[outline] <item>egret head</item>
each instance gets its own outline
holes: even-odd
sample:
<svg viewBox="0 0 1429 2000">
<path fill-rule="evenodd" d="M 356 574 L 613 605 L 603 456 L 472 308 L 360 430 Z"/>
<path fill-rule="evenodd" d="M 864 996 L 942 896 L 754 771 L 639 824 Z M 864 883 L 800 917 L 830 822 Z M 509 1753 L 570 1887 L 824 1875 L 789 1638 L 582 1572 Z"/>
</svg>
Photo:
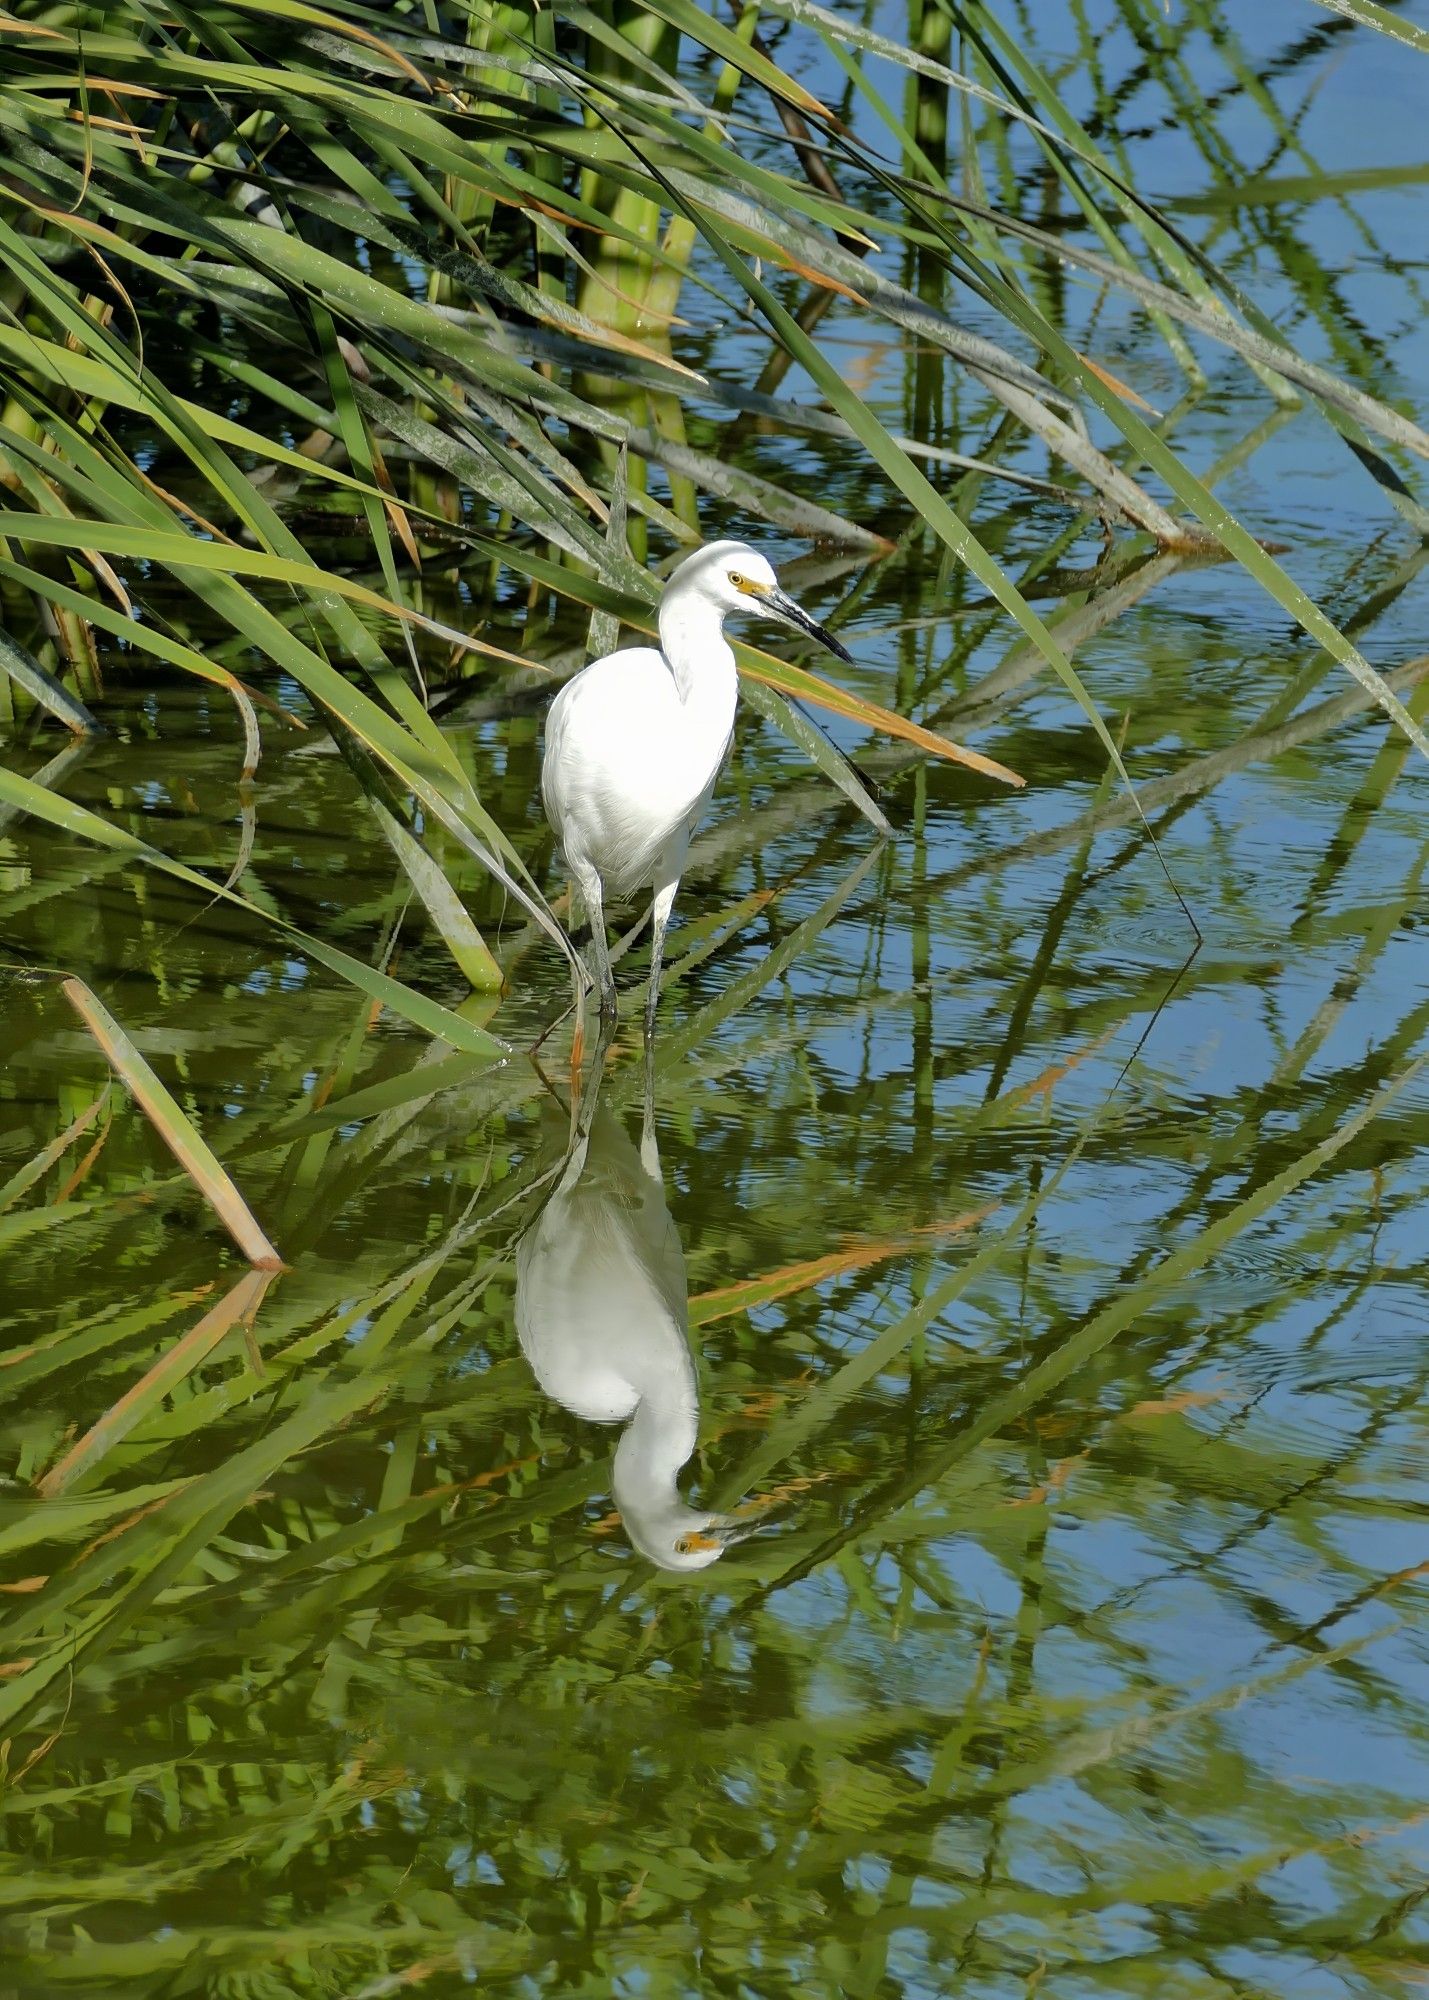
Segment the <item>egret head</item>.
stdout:
<svg viewBox="0 0 1429 2000">
<path fill-rule="evenodd" d="M 843 645 L 805 612 L 779 585 L 776 574 L 766 557 L 748 545 L 732 540 L 712 542 L 689 557 L 674 570 L 666 587 L 667 598 L 676 593 L 698 597 L 717 606 L 722 614 L 746 612 L 785 624 L 814 637 L 822 646 L 851 665 L 853 660 Z"/>
<path fill-rule="evenodd" d="M 753 1528 L 729 1517 L 700 1512 L 677 1505 L 658 1517 L 641 1513 L 627 1506 L 621 1515 L 632 1544 L 651 1562 L 666 1571 L 689 1572 L 704 1569 L 719 1559 L 731 1545 L 747 1539 Z"/>
</svg>

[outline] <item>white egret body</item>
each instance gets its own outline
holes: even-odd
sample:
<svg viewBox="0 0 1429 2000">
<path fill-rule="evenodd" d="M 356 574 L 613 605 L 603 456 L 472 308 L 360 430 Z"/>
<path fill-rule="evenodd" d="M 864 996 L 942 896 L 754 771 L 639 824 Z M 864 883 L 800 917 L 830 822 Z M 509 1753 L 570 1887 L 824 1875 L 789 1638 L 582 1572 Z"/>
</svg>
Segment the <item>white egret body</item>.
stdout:
<svg viewBox="0 0 1429 2000">
<path fill-rule="evenodd" d="M 591 923 L 592 946 L 604 1020 L 615 1018 L 616 996 L 605 930 L 604 903 L 652 887 L 652 961 L 646 1012 L 647 1035 L 653 1032 L 665 932 L 692 836 L 708 804 L 732 736 L 737 698 L 736 660 L 722 633 L 729 612 L 752 612 L 804 630 L 847 661 L 847 652 L 780 589 L 769 561 L 745 544 L 720 540 L 701 549 L 678 566 L 666 585 L 659 611 L 659 648 L 632 647 L 593 661 L 563 686 L 548 714 L 542 769 L 543 804 Z"/>
</svg>

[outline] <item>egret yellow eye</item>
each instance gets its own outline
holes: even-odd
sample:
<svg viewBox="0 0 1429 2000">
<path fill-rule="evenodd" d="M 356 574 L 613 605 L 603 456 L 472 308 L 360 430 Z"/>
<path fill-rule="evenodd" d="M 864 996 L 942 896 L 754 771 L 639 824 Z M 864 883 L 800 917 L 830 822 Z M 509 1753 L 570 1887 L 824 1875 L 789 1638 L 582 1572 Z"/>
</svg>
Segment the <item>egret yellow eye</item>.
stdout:
<svg viewBox="0 0 1429 2000">
<path fill-rule="evenodd" d="M 728 579 L 737 589 L 744 590 L 746 587 L 746 580 L 740 573 L 732 571 L 728 573 Z"/>
</svg>

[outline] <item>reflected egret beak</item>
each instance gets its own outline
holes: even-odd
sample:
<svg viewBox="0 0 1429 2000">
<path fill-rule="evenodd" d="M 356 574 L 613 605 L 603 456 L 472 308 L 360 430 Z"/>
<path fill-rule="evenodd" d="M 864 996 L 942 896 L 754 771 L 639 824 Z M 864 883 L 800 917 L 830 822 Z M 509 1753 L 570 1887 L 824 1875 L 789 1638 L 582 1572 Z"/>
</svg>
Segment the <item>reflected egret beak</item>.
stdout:
<svg viewBox="0 0 1429 2000">
<path fill-rule="evenodd" d="M 777 1529 L 785 1525 L 792 1509 L 787 1501 L 757 1497 L 743 1503 L 731 1514 L 713 1517 L 710 1524 L 711 1531 L 725 1547 L 741 1543 L 772 1528 Z"/>
<path fill-rule="evenodd" d="M 759 1531 L 763 1523 L 753 1522 L 736 1524 L 731 1520 L 720 1524 L 718 1531 L 718 1538 L 722 1547 L 727 1548 L 749 1539 Z"/>
<path fill-rule="evenodd" d="M 762 608 L 770 615 L 797 628 L 817 640 L 823 647 L 848 664 L 854 664 L 852 656 L 837 638 L 822 627 L 790 597 L 776 585 L 759 599 Z"/>
</svg>

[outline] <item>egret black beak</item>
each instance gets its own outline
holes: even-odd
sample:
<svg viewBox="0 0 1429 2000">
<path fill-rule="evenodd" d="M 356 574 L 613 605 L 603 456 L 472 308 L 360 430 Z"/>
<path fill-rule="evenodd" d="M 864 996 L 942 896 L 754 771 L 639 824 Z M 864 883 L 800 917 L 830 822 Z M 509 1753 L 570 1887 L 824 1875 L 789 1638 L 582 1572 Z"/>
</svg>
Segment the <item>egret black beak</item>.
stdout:
<svg viewBox="0 0 1429 2000">
<path fill-rule="evenodd" d="M 820 625 L 780 588 L 776 587 L 760 598 L 760 604 L 767 614 L 789 624 L 813 637 L 827 650 L 848 664 L 854 664 L 853 658 L 840 641 Z"/>
<path fill-rule="evenodd" d="M 709 1531 L 726 1548 L 746 1541 L 771 1529 L 780 1530 L 787 1525 L 795 1509 L 788 1500 L 774 1497 L 756 1497 L 740 1505 L 732 1514 L 711 1516 Z"/>
<path fill-rule="evenodd" d="M 711 1534 L 707 1537 L 696 1538 L 704 1547 L 717 1544 L 722 1551 L 745 1541 L 752 1537 L 757 1531 L 759 1524 L 740 1522 L 732 1517 L 723 1516 L 712 1519 Z"/>
</svg>

